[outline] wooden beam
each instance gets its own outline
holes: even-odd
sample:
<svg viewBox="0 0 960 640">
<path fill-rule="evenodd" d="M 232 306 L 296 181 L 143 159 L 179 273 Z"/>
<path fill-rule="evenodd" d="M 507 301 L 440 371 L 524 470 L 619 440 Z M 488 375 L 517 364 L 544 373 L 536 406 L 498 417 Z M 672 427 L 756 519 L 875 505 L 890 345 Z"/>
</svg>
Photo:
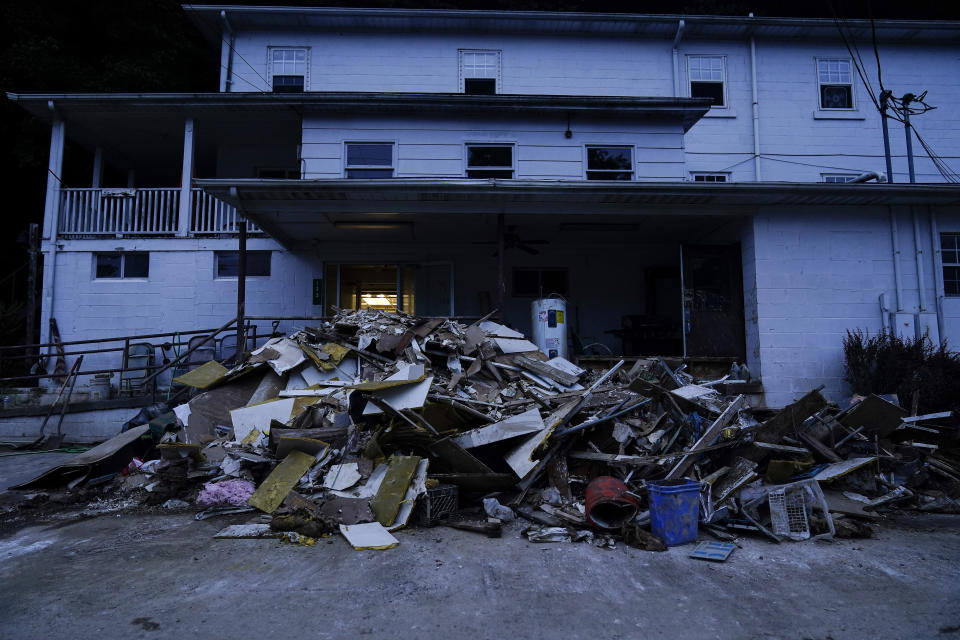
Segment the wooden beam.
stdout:
<svg viewBox="0 0 960 640">
<path fill-rule="evenodd" d="M 745 398 L 742 394 L 734 399 L 714 422 L 709 426 L 701 437 L 694 445 L 681 459 L 667 475 L 665 479 L 670 480 L 682 477 L 699 456 L 698 450 L 707 448 L 713 444 L 721 432 L 733 418 L 742 406 Z"/>
</svg>

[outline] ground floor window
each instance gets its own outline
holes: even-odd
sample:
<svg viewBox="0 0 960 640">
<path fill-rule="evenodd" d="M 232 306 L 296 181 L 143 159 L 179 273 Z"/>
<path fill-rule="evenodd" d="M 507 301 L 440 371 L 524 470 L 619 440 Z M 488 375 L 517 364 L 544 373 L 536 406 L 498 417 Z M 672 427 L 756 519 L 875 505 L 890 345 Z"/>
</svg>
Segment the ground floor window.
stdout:
<svg viewBox="0 0 960 640">
<path fill-rule="evenodd" d="M 215 272 L 217 278 L 239 277 L 239 251 L 216 251 L 215 256 Z M 247 251 L 246 277 L 271 276 L 271 251 Z"/>
<path fill-rule="evenodd" d="M 111 253 L 94 253 L 95 267 L 95 279 L 120 279 L 131 278 L 144 279 L 149 277 L 149 252 L 115 252 Z"/>
<path fill-rule="evenodd" d="M 960 296 L 960 233 L 941 233 L 941 260 L 943 273 L 944 289 L 945 296 Z"/>
</svg>

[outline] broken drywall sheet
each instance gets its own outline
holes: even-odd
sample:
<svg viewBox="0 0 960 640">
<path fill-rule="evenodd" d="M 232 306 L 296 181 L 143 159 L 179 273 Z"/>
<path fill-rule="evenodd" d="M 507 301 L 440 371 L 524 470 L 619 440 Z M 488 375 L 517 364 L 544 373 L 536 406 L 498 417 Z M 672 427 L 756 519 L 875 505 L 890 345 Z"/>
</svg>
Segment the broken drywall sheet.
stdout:
<svg viewBox="0 0 960 640">
<path fill-rule="evenodd" d="M 268 434 L 272 419 L 285 424 L 291 417 L 294 408 L 295 398 L 283 398 L 237 409 L 230 411 L 234 432 L 234 440 L 241 443 L 253 429 L 259 430 L 261 434 Z"/>
<path fill-rule="evenodd" d="M 540 350 L 535 344 L 525 339 L 505 338 L 496 337 L 492 339 L 504 354 L 522 353 Z"/>
<path fill-rule="evenodd" d="M 422 458 L 418 464 L 412 480 L 401 503 L 396 517 L 388 530 L 392 532 L 401 529 L 407 525 L 412 514 L 417 498 L 427 494 L 426 481 L 429 463 L 429 458 Z"/>
<path fill-rule="evenodd" d="M 374 395 L 396 410 L 421 408 L 424 404 L 434 378 L 425 374 L 425 367 L 421 363 L 404 368 L 381 382 L 365 383 L 355 386 L 355 389 L 372 391 Z M 380 414 L 382 410 L 373 403 L 367 403 L 362 415 Z"/>
<path fill-rule="evenodd" d="M 358 467 L 358 462 L 347 463 L 331 465 L 330 469 L 325 477 L 323 484 L 323 488 L 339 491 L 345 490 L 353 486 L 362 479 Z"/>
<path fill-rule="evenodd" d="M 267 513 L 271 513 L 276 510 L 294 487 L 315 462 L 315 457 L 300 451 L 292 451 L 267 477 L 260 485 L 248 501 L 249 505 Z"/>
<path fill-rule="evenodd" d="M 485 332 L 492 337 L 511 338 L 515 338 L 524 339 L 525 337 L 522 333 L 495 322 L 487 320 L 480 323 L 479 327 Z"/>
<path fill-rule="evenodd" d="M 400 542 L 378 522 L 350 525 L 339 524 L 340 531 L 355 550 L 384 550 L 397 546 Z"/>
<path fill-rule="evenodd" d="M 518 415 L 512 416 L 499 422 L 469 431 L 452 438 L 453 442 L 464 448 L 472 448 L 543 430 L 544 425 L 538 409 L 534 407 Z"/>
<path fill-rule="evenodd" d="M 388 469 L 388 465 L 384 463 L 377 466 L 364 484 L 343 491 L 333 490 L 330 492 L 335 496 L 344 498 L 371 499 L 377 494 Z"/>
<path fill-rule="evenodd" d="M 297 342 L 285 337 L 272 339 L 251 354 L 249 362 L 267 362 L 279 376 L 306 361 L 306 357 Z"/>
<path fill-rule="evenodd" d="M 877 457 L 857 457 L 828 465 L 815 475 L 813 479 L 819 482 L 830 482 L 850 473 L 872 462 L 876 461 Z"/>
<path fill-rule="evenodd" d="M 211 360 L 173 379 L 172 382 L 200 389 L 206 389 L 219 382 L 227 376 L 228 370 L 217 361 Z"/>
</svg>

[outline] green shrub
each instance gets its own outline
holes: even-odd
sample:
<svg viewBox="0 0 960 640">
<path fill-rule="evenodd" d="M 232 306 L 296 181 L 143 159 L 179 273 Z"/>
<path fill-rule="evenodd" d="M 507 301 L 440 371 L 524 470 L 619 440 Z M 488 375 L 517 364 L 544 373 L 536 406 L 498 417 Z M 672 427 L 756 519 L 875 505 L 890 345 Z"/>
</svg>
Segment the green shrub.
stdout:
<svg viewBox="0 0 960 640">
<path fill-rule="evenodd" d="M 868 333 L 858 329 L 848 332 L 843 341 L 846 374 L 845 379 L 851 386 L 854 392 L 863 395 L 896 393 L 903 407 L 910 408 L 915 391 L 919 393 L 918 410 L 921 414 L 947 410 L 960 411 L 960 355 L 951 353 L 945 341 L 935 348 L 927 337 L 917 340 L 901 338 L 888 330 L 871 337 Z"/>
</svg>

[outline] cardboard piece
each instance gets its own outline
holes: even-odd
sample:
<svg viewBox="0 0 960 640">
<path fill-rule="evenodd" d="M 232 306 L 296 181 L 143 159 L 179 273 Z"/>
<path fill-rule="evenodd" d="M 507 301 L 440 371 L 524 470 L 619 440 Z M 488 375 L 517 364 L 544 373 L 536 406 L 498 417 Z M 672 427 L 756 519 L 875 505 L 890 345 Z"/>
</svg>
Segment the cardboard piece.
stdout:
<svg viewBox="0 0 960 640">
<path fill-rule="evenodd" d="M 259 430 L 261 434 L 268 434 L 272 419 L 285 424 L 291 417 L 294 407 L 295 400 L 291 397 L 244 407 L 230 411 L 234 432 L 234 441 L 241 442 L 255 428 Z"/>
<path fill-rule="evenodd" d="M 298 451 L 293 451 L 280 463 L 260 485 L 248 501 L 249 505 L 257 508 L 266 513 L 271 513 L 277 509 L 292 489 L 315 462 L 314 456 Z"/>
<path fill-rule="evenodd" d="M 538 409 L 534 407 L 521 414 L 509 417 L 499 422 L 466 432 L 452 438 L 453 442 L 464 448 L 472 448 L 517 437 L 542 430 L 544 425 Z"/>
<path fill-rule="evenodd" d="M 398 540 L 378 522 L 350 525 L 339 524 L 340 531 L 355 550 L 383 550 L 395 547 L 399 544 Z"/>
</svg>

